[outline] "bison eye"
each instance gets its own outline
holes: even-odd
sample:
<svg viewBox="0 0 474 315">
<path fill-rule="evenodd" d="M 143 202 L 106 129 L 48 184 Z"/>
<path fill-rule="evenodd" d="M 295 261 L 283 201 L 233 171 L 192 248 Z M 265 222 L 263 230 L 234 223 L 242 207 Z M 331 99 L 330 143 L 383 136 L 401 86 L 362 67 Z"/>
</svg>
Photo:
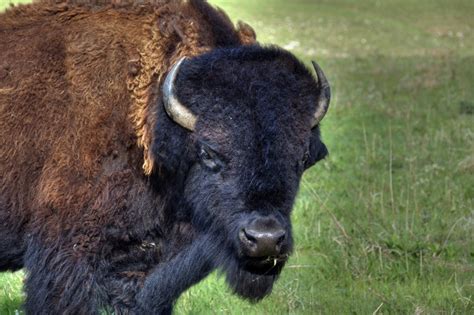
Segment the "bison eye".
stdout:
<svg viewBox="0 0 474 315">
<path fill-rule="evenodd" d="M 212 171 L 216 172 L 220 170 L 222 163 L 217 154 L 211 149 L 205 145 L 202 145 L 199 149 L 199 154 L 198 154 L 201 161 L 204 165 L 206 167 Z"/>
</svg>

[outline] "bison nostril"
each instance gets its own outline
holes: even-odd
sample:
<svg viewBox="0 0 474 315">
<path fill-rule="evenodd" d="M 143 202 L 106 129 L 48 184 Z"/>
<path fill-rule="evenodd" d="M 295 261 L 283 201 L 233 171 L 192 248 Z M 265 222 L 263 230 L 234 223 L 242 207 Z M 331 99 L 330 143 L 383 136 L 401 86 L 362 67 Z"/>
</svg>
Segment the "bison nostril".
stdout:
<svg viewBox="0 0 474 315">
<path fill-rule="evenodd" d="M 286 234 L 283 234 L 279 237 L 278 238 L 276 244 L 278 246 L 282 244 L 286 237 Z"/>
<path fill-rule="evenodd" d="M 245 229 L 242 229 L 239 233 L 239 238 L 242 244 L 249 249 L 254 248 L 257 244 L 257 239 L 253 236 L 251 234 L 247 233 Z"/>
<path fill-rule="evenodd" d="M 243 232 L 245 236 L 247 239 L 248 240 L 253 243 L 257 243 L 257 238 L 253 235 L 250 233 L 245 230 L 247 229 L 243 229 Z"/>
</svg>

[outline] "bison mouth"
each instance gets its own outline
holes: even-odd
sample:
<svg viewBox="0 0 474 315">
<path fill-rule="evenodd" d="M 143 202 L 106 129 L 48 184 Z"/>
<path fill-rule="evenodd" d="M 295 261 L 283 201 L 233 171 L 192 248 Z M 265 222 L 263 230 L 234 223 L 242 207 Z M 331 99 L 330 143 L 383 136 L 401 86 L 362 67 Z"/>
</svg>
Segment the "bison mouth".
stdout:
<svg viewBox="0 0 474 315">
<path fill-rule="evenodd" d="M 288 255 L 281 255 L 277 256 L 271 256 L 264 258 L 256 258 L 250 257 L 244 258 L 241 264 L 241 268 L 251 273 L 258 275 L 277 275 L 280 273 L 288 258 Z"/>
<path fill-rule="evenodd" d="M 280 255 L 280 256 L 260 258 L 245 257 L 241 257 L 227 261 L 228 263 L 224 268 L 227 282 L 233 292 L 241 297 L 252 301 L 256 301 L 260 300 L 272 292 L 273 284 L 276 281 L 288 258 L 288 255 Z"/>
</svg>

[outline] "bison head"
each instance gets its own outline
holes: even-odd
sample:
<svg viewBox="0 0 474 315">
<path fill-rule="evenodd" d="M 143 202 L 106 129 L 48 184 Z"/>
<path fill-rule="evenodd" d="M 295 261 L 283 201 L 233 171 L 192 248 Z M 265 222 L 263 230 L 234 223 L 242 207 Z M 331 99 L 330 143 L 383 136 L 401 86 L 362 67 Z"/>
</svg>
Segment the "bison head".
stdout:
<svg viewBox="0 0 474 315">
<path fill-rule="evenodd" d="M 197 232 L 211 235 L 218 249 L 208 252 L 216 267 L 225 272 L 229 284 L 236 293 L 246 298 L 257 300 L 267 295 L 292 250 L 292 236 L 290 215 L 303 171 L 327 155 L 327 149 L 320 139 L 319 123 L 328 108 L 330 93 L 329 85 L 321 69 L 314 63 L 318 80 L 290 53 L 271 47 L 248 46 L 237 48 L 217 49 L 203 55 L 179 61 L 169 72 L 163 85 L 162 106 L 169 115 L 159 114 L 153 147 L 159 171 L 171 173 L 176 183 L 174 203 L 176 212 L 186 212 Z"/>
</svg>

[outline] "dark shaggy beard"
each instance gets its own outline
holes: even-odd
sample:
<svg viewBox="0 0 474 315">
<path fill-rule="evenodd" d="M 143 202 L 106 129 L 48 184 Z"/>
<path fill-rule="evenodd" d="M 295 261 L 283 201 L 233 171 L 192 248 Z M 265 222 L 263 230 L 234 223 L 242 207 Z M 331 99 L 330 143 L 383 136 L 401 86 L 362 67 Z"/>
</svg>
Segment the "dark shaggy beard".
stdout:
<svg viewBox="0 0 474 315">
<path fill-rule="evenodd" d="M 260 300 L 271 293 L 274 283 L 277 279 L 284 265 L 284 262 L 278 262 L 276 265 L 268 267 L 266 273 L 259 270 L 253 270 L 237 259 L 234 258 L 227 261 L 222 271 L 225 272 L 227 283 L 234 293 L 244 298 L 255 302 Z"/>
</svg>

